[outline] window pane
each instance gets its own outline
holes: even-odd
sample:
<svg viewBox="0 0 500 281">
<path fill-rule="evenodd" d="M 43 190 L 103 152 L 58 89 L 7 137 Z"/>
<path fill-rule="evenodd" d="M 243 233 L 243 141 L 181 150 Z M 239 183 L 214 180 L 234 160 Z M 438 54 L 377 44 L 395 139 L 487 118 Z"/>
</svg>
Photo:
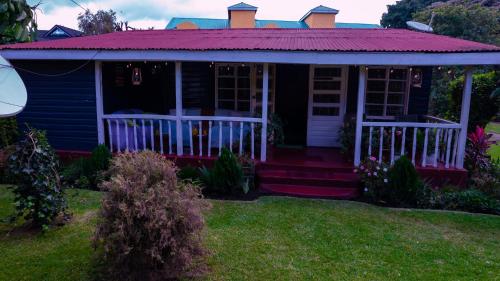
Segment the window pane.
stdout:
<svg viewBox="0 0 500 281">
<path fill-rule="evenodd" d="M 324 68 L 320 67 L 322 68 L 315 68 L 314 71 L 314 78 L 318 80 L 331 80 L 332 78 L 333 77 L 337 77 L 335 78 L 341 77 L 341 68 L 336 67 L 332 68 Z"/>
<path fill-rule="evenodd" d="M 339 114 L 339 108 L 337 107 L 313 107 L 313 115 L 326 116 L 338 116 Z"/>
<path fill-rule="evenodd" d="M 366 113 L 367 115 L 376 116 L 382 116 L 383 114 L 383 105 L 366 105 Z"/>
<path fill-rule="evenodd" d="M 404 101 L 403 95 L 401 94 L 389 94 L 387 100 L 387 104 L 398 104 L 402 105 Z"/>
<path fill-rule="evenodd" d="M 250 79 L 248 78 L 238 78 L 238 88 L 245 88 L 249 89 L 250 87 Z"/>
<path fill-rule="evenodd" d="M 237 110 L 240 111 L 250 111 L 250 102 L 238 102 L 237 105 Z"/>
<path fill-rule="evenodd" d="M 242 89 L 238 90 L 238 100 L 250 100 L 250 90 L 240 90 Z"/>
<path fill-rule="evenodd" d="M 233 78 L 219 78 L 218 83 L 218 87 L 221 88 L 234 88 L 235 86 L 235 79 Z"/>
<path fill-rule="evenodd" d="M 341 82 L 339 81 L 315 81 L 314 84 L 314 90 L 340 90 L 341 84 Z"/>
<path fill-rule="evenodd" d="M 339 103 L 340 101 L 340 95 L 334 94 L 314 94 L 313 97 L 313 102 L 318 103 Z"/>
<path fill-rule="evenodd" d="M 368 73 L 368 78 L 381 79 L 385 79 L 386 74 L 386 70 L 385 68 L 379 69 L 375 69 L 369 68 Z"/>
<path fill-rule="evenodd" d="M 221 109 L 225 109 L 234 110 L 234 102 L 232 101 L 219 101 L 219 106 L 217 106 Z"/>
<path fill-rule="evenodd" d="M 390 72 L 390 79 L 406 80 L 407 76 L 407 70 L 405 69 L 392 69 Z"/>
<path fill-rule="evenodd" d="M 384 102 L 384 93 L 375 93 L 367 92 L 366 102 L 369 103 L 374 103 L 383 104 Z"/>
<path fill-rule="evenodd" d="M 243 77 L 248 77 L 250 73 L 250 67 L 248 66 L 239 66 L 238 69 L 238 76 Z"/>
<path fill-rule="evenodd" d="M 367 91 L 385 91 L 385 81 L 370 81 L 370 79 L 367 83 Z"/>
<path fill-rule="evenodd" d="M 219 90 L 218 98 L 221 99 L 225 99 L 234 100 L 235 96 L 235 94 L 234 90 Z"/>
<path fill-rule="evenodd" d="M 388 106 L 387 109 L 386 115 L 389 116 L 395 116 L 402 115 L 403 113 L 403 107 L 401 106 Z"/>
<path fill-rule="evenodd" d="M 234 67 L 232 66 L 219 66 L 218 71 L 219 69 L 219 75 L 228 76 L 226 75 L 233 76 L 234 74 Z"/>
<path fill-rule="evenodd" d="M 405 91 L 405 87 L 406 83 L 405 82 L 395 81 L 390 81 L 389 84 L 389 92 L 403 92 Z"/>
</svg>

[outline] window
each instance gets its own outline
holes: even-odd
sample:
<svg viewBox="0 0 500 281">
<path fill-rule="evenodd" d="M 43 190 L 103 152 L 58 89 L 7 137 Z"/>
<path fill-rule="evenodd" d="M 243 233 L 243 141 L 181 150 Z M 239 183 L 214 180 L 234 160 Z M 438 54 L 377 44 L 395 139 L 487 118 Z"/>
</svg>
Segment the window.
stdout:
<svg viewBox="0 0 500 281">
<path fill-rule="evenodd" d="M 372 118 L 392 118 L 406 113 L 406 103 L 409 89 L 408 84 L 409 70 L 405 68 L 377 67 L 368 69 L 366 89 L 365 114 Z"/>
<path fill-rule="evenodd" d="M 217 65 L 216 71 L 217 87 L 217 108 L 240 111 L 250 111 L 251 89 L 251 81 L 250 77 L 251 73 L 251 67 L 243 65 Z"/>
<path fill-rule="evenodd" d="M 262 106 L 263 67 L 263 65 L 225 64 L 216 64 L 216 108 L 256 113 L 260 113 Z M 268 100 L 269 112 L 274 112 L 275 80 L 275 69 L 274 65 L 269 65 L 269 77 Z"/>
<path fill-rule="evenodd" d="M 341 114 L 341 106 L 342 102 L 341 100 L 343 88 L 342 86 L 343 78 L 343 71 L 341 67 L 319 66 L 315 66 L 312 73 L 312 116 L 322 116 L 339 117 Z"/>
</svg>

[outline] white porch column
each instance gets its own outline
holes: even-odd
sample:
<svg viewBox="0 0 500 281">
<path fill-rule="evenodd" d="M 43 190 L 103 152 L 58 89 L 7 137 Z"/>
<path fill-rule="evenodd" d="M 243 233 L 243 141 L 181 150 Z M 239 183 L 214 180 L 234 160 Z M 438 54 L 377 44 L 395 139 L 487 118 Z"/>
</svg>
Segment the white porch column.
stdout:
<svg viewBox="0 0 500 281">
<path fill-rule="evenodd" d="M 105 142 L 104 122 L 102 117 L 103 115 L 103 104 L 102 81 L 102 63 L 99 61 L 95 61 L 95 80 L 96 102 L 97 123 L 98 139 L 98 144 L 104 144 Z"/>
<path fill-rule="evenodd" d="M 269 66 L 266 62 L 263 66 L 263 78 L 262 101 L 262 121 L 261 144 L 261 153 L 260 159 L 263 163 L 266 161 L 267 151 L 267 131 L 268 109 L 268 100 L 269 70 Z"/>
<path fill-rule="evenodd" d="M 465 151 L 467 136 L 468 121 L 469 117 L 470 106 L 472 87 L 472 76 L 473 72 L 469 67 L 465 73 L 464 81 L 464 85 L 462 97 L 462 101 L 460 121 L 460 125 L 461 127 L 458 141 L 457 162 L 457 168 L 462 169 L 464 163 Z"/>
<path fill-rule="evenodd" d="M 182 118 L 182 64 L 178 60 L 175 64 L 175 83 L 176 105 L 176 135 L 177 151 L 177 155 L 183 155 L 183 149 Z"/>
<path fill-rule="evenodd" d="M 366 70 L 365 66 L 360 66 L 359 69 L 358 95 L 357 100 L 356 128 L 355 139 L 354 163 L 355 166 L 359 166 L 361 159 L 362 132 L 362 126 L 364 110 L 365 98 L 365 93 L 366 89 L 365 85 L 366 81 Z"/>
</svg>

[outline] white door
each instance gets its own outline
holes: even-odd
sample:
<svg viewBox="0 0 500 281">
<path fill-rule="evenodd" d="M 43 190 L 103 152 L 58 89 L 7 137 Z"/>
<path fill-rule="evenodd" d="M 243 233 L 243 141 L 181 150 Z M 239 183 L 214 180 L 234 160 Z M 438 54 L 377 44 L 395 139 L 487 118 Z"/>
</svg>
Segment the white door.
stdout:
<svg viewBox="0 0 500 281">
<path fill-rule="evenodd" d="M 339 147 L 339 130 L 342 126 L 345 112 L 347 83 L 347 68 L 343 66 L 330 66 L 322 65 L 318 66 L 310 65 L 310 72 L 309 86 L 308 115 L 307 146 L 330 147 Z"/>
</svg>

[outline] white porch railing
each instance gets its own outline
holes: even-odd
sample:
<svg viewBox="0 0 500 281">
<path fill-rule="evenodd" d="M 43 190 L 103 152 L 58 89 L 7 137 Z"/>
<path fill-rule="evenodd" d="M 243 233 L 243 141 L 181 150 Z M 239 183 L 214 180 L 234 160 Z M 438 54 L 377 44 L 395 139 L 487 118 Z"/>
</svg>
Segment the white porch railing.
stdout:
<svg viewBox="0 0 500 281">
<path fill-rule="evenodd" d="M 411 160 L 414 165 L 420 165 L 423 167 L 430 165 L 437 167 L 441 164 L 446 168 L 457 167 L 457 159 L 463 155 L 459 155 L 458 147 L 461 125 L 450 121 L 430 116 L 426 116 L 426 123 L 414 122 L 372 122 L 366 121 L 362 122 L 363 132 L 364 137 L 366 141 L 366 133 L 368 139 L 363 146 L 367 150 L 362 152 L 366 157 L 373 156 L 377 158 L 379 162 L 386 161 L 392 163 L 399 157 L 406 154 Z"/>
<path fill-rule="evenodd" d="M 102 115 L 107 129 L 107 139 L 106 143 L 112 152 L 151 150 L 166 154 L 179 154 L 177 149 L 178 141 L 183 148 L 188 147 L 190 156 L 212 156 L 213 150 L 217 150 L 219 156 L 224 146 L 240 155 L 246 154 L 255 159 L 256 125 L 263 123 L 261 118 L 214 116 L 181 116 L 181 130 L 177 133 L 177 116 L 173 115 L 138 114 L 113 114 L 111 115 Z"/>
</svg>

